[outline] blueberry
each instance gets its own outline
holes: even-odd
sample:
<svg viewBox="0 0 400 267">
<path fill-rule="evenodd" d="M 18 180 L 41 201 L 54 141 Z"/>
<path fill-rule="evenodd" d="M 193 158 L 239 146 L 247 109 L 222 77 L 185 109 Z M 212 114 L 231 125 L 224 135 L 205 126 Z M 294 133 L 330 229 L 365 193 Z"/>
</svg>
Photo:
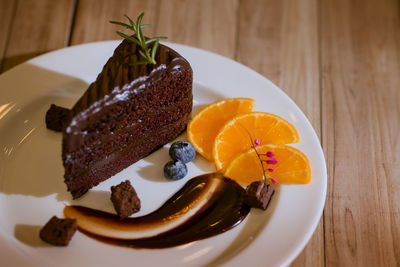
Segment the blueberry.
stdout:
<svg viewBox="0 0 400 267">
<path fill-rule="evenodd" d="M 169 154 L 172 159 L 175 160 L 179 160 L 183 162 L 183 163 L 187 163 L 191 161 L 195 158 L 196 152 L 194 148 L 191 143 L 184 141 L 177 141 L 172 144 L 169 150 Z"/>
<path fill-rule="evenodd" d="M 186 165 L 182 162 L 178 160 L 173 160 L 175 161 L 169 161 L 164 167 L 164 176 L 169 179 L 173 180 L 177 180 L 181 179 L 186 176 L 187 172 L 188 172 L 187 169 Z"/>
</svg>

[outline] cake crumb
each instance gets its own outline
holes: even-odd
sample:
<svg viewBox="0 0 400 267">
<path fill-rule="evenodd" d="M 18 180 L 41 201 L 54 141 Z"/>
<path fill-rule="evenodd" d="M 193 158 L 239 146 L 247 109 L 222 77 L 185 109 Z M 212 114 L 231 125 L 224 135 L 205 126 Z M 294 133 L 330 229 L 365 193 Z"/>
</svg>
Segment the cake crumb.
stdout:
<svg viewBox="0 0 400 267">
<path fill-rule="evenodd" d="M 127 218 L 134 213 L 139 211 L 141 207 L 140 200 L 135 190 L 128 179 L 125 181 L 120 183 L 119 185 L 111 187 L 111 200 L 117 213 L 121 219 Z"/>
<path fill-rule="evenodd" d="M 45 122 L 46 120 L 46 127 L 57 132 L 61 132 L 64 128 L 66 124 L 66 120 L 68 119 L 70 112 L 70 110 L 53 104 L 52 103 L 49 109 L 46 113 Z"/>
<path fill-rule="evenodd" d="M 76 219 L 60 219 L 55 216 L 53 216 L 46 224 L 41 230 L 39 235 L 42 240 L 50 244 L 57 246 L 67 246 L 69 243 L 77 228 L 77 223 Z"/>
</svg>

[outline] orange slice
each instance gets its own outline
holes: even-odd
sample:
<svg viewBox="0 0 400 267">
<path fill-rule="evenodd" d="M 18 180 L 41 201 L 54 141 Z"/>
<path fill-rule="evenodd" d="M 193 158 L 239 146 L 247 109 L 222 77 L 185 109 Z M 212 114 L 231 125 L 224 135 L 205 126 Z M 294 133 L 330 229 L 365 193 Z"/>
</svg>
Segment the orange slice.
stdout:
<svg viewBox="0 0 400 267">
<path fill-rule="evenodd" d="M 238 116 L 227 122 L 221 129 L 215 139 L 212 151 L 214 160 L 217 170 L 224 171 L 234 158 L 240 154 L 250 149 L 252 145 L 252 141 L 259 139 L 261 145 L 268 144 L 282 144 L 295 143 L 299 141 L 299 137 L 297 131 L 293 125 L 279 116 L 273 114 L 261 112 L 254 112 Z"/>
<path fill-rule="evenodd" d="M 258 154 L 261 154 L 260 158 L 264 160 L 275 158 L 277 160 L 277 164 L 268 164 L 263 160 L 263 164 L 267 177 L 274 178 L 276 179 L 278 183 L 285 183 L 308 184 L 311 178 L 311 171 L 308 159 L 302 152 L 295 148 L 289 146 L 268 144 L 268 145 L 255 146 Z M 252 147 L 251 149 L 239 155 L 230 163 L 225 172 L 224 175 L 241 183 L 249 184 L 254 181 L 262 180 L 263 176 L 263 170 L 259 159 L 254 149 Z M 267 157 L 265 154 L 269 151 L 275 155 L 272 157 Z M 271 168 L 273 168 L 272 172 L 267 170 Z"/>
<path fill-rule="evenodd" d="M 223 100 L 207 105 L 197 112 L 189 123 L 187 129 L 187 133 L 188 139 L 192 144 L 198 153 L 199 153 L 208 160 L 212 161 L 212 149 L 214 141 L 221 127 L 228 121 L 237 115 L 248 113 L 254 108 L 254 100 L 249 98 L 233 98 Z"/>
</svg>

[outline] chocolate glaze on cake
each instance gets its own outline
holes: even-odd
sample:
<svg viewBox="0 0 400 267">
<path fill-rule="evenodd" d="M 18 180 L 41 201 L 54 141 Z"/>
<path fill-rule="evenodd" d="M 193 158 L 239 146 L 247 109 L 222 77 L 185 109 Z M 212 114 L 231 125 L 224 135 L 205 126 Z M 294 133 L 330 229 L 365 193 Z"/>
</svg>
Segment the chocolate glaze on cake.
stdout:
<svg viewBox="0 0 400 267">
<path fill-rule="evenodd" d="M 192 108 L 192 70 L 188 62 L 175 51 L 163 45 L 159 46 L 156 57 L 157 64 L 151 64 L 132 66 L 128 65 L 140 59 L 139 51 L 135 43 L 124 40 L 116 49 L 113 55 L 104 66 L 102 71 L 71 110 L 70 117 L 63 134 L 62 158 L 65 169 L 64 179 L 68 189 L 74 198 L 78 198 L 92 187 L 105 180 L 177 137 L 186 127 Z"/>
</svg>

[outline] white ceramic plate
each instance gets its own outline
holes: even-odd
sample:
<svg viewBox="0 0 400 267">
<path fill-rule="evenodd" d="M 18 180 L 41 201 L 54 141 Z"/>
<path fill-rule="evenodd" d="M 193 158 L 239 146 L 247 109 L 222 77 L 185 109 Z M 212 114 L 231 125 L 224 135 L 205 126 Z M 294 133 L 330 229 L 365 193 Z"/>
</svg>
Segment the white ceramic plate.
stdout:
<svg viewBox="0 0 400 267">
<path fill-rule="evenodd" d="M 265 212 L 253 209 L 245 221 L 237 227 L 218 236 L 170 249 L 128 249 L 100 243 L 77 232 L 68 247 L 62 248 L 50 246 L 39 239 L 38 234 L 41 227 L 54 215 L 61 217 L 64 204 L 77 204 L 113 212 L 109 187 L 130 178 L 142 201 L 142 209 L 138 215 L 143 215 L 155 209 L 174 193 L 190 178 L 206 172 L 214 171 L 213 166 L 199 155 L 193 163 L 189 163 L 189 175 L 182 180 L 174 182 L 166 181 L 163 177 L 163 166 L 168 160 L 168 145 L 99 185 L 78 200 L 73 201 L 63 182 L 63 169 L 61 159 L 61 134 L 45 129 L 44 114 L 52 103 L 70 108 L 97 76 L 119 42 L 109 41 L 81 45 L 55 51 L 36 58 L 16 67 L 0 76 L 0 258 L 3 266 L 110 266 L 116 264 L 128 264 L 136 266 L 270 266 L 287 265 L 299 254 L 310 238 L 317 225 L 323 210 L 327 181 L 325 161 L 318 138 L 307 119 L 293 101 L 271 82 L 245 66 L 226 58 L 203 50 L 176 44 L 169 44 L 191 62 L 194 73 L 194 111 L 207 104 L 224 98 L 239 97 L 250 97 L 256 100 L 255 111 L 270 112 L 281 116 L 291 122 L 299 131 L 300 143 L 293 145 L 308 155 L 312 170 L 312 179 L 308 185 L 280 185 L 269 207 Z"/>
</svg>

